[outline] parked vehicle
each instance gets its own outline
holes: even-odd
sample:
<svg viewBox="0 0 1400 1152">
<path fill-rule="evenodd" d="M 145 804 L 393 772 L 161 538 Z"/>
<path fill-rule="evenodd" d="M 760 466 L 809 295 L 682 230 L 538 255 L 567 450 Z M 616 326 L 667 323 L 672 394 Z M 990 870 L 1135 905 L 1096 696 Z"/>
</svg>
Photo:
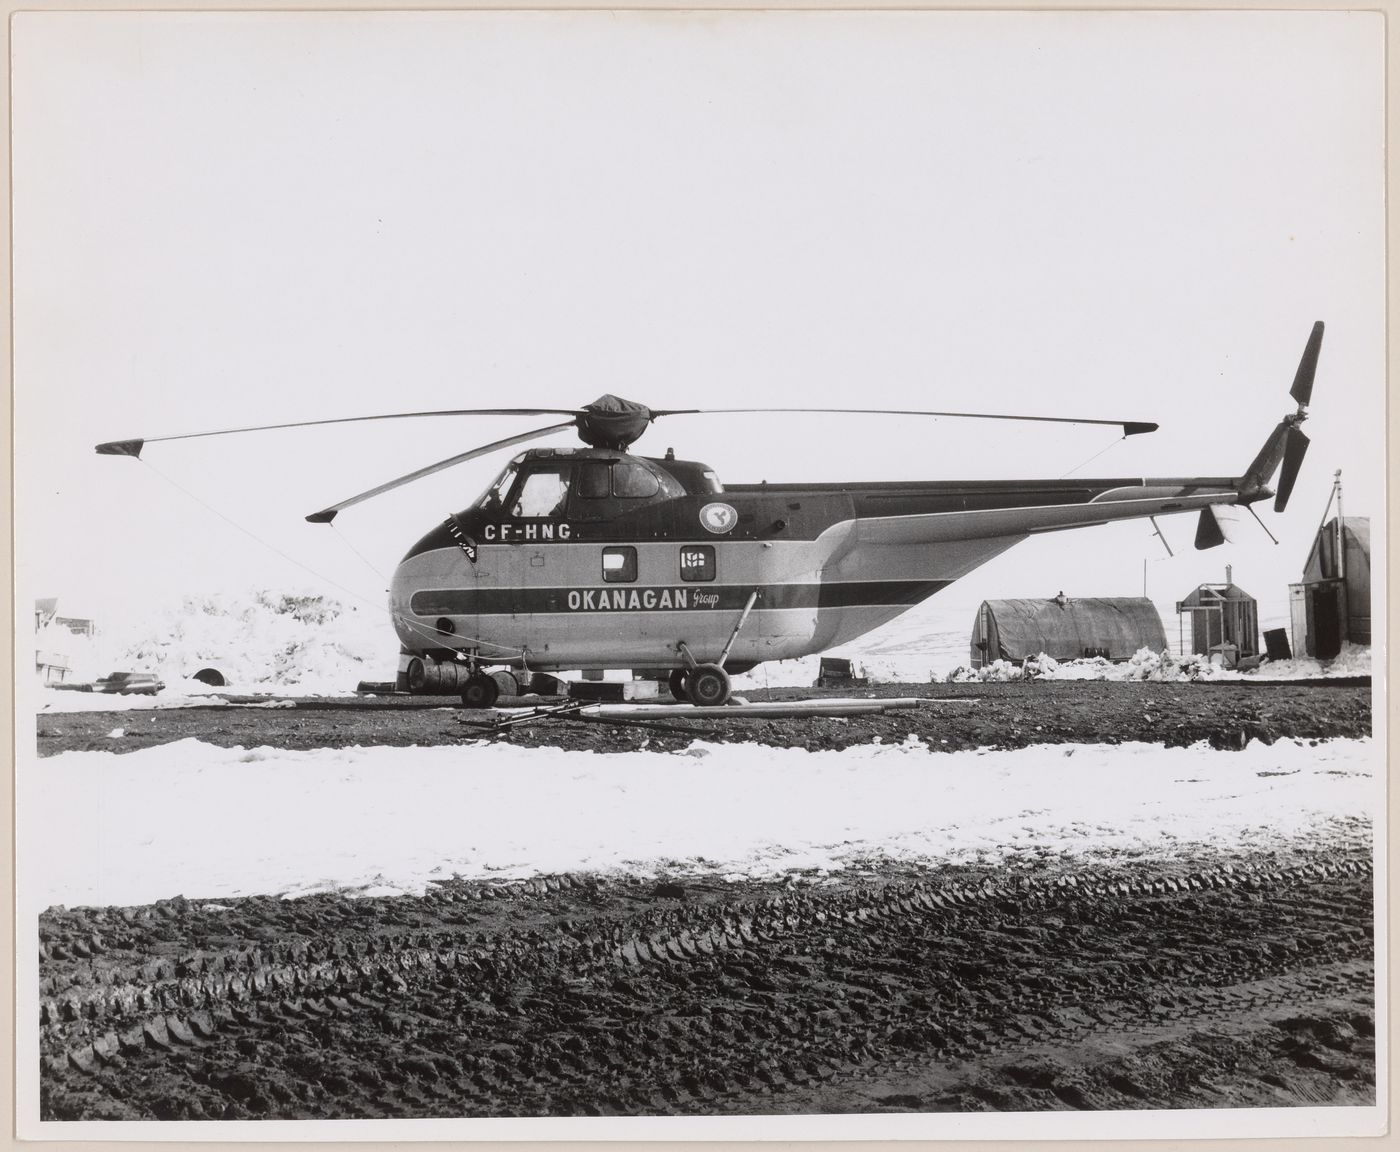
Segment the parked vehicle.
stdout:
<svg viewBox="0 0 1400 1152">
<path fill-rule="evenodd" d="M 143 672 L 118 671 L 98 679 L 93 686 L 93 690 L 100 693 L 131 695 L 155 695 L 165 687 L 155 674 Z"/>
</svg>

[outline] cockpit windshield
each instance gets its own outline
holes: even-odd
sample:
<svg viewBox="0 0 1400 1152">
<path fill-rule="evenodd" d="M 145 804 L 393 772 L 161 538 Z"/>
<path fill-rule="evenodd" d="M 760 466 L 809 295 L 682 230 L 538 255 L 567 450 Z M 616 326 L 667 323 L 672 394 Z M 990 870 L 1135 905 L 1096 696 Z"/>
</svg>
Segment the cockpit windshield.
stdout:
<svg viewBox="0 0 1400 1152">
<path fill-rule="evenodd" d="M 511 461 L 497 479 L 488 489 L 478 502 L 477 507 L 484 510 L 493 511 L 498 511 L 509 493 L 517 475 L 520 457 Z"/>
</svg>

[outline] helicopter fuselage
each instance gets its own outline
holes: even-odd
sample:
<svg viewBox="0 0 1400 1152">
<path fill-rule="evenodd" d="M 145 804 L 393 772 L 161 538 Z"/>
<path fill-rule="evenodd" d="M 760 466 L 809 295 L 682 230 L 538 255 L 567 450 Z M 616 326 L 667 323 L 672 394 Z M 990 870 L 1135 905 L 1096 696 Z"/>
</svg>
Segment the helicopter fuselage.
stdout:
<svg viewBox="0 0 1400 1152">
<path fill-rule="evenodd" d="M 403 559 L 393 577 L 390 607 L 406 660 L 414 656 L 543 671 L 629 668 L 662 672 L 682 666 L 681 644 L 699 661 L 716 661 L 724 654 L 732 671 L 836 648 L 884 624 L 1034 533 L 1240 502 L 1239 480 L 1221 478 L 723 485 L 704 464 L 597 449 L 534 449 L 518 455 L 485 496 L 424 536 Z"/>
<path fill-rule="evenodd" d="M 1276 511 L 1284 511 L 1310 442 L 1301 429 L 1311 397 L 1325 325 L 1314 323 L 1289 392 L 1298 407 L 1277 424 L 1242 476 L 1009 481 L 721 485 L 713 471 L 698 462 L 630 456 L 628 450 L 657 418 L 699 414 L 812 413 L 1118 425 L 1125 437 L 1153 431 L 1156 423 L 1066 416 L 878 408 L 760 408 L 660 409 L 607 394 L 580 408 L 529 407 L 453 409 L 319 419 L 100 443 L 98 454 L 139 458 L 147 442 L 362 421 L 454 416 L 551 416 L 565 420 L 505 437 L 420 467 L 307 515 L 311 523 L 330 524 L 341 511 L 430 475 L 510 447 L 573 429 L 587 449 L 530 449 L 515 457 L 482 497 L 429 532 L 407 554 L 392 577 L 389 609 L 402 645 L 398 678 L 410 692 L 460 688 L 464 705 L 484 708 L 521 683 L 488 668 L 537 671 L 625 669 L 666 678 L 673 694 L 702 706 L 722 705 L 730 696 L 729 672 L 835 648 L 875 629 L 1032 534 L 1200 510 L 1195 547 L 1213 548 L 1227 539 L 1215 508 L 1261 500 L 1277 475 Z"/>
</svg>

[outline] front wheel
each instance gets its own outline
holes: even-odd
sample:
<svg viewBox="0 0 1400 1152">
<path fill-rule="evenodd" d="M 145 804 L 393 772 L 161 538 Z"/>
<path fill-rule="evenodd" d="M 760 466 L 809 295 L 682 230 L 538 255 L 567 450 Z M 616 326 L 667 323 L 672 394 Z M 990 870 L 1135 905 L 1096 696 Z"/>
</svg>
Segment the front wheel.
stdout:
<svg viewBox="0 0 1400 1152">
<path fill-rule="evenodd" d="M 461 700 L 465 707 L 475 709 L 491 708 L 495 703 L 499 695 L 499 686 L 494 678 L 481 672 L 470 676 L 461 692 Z"/>
<path fill-rule="evenodd" d="M 691 702 L 697 706 L 710 707 L 723 705 L 729 700 L 731 689 L 730 678 L 722 667 L 712 664 L 701 664 L 688 673 L 686 686 Z"/>
</svg>

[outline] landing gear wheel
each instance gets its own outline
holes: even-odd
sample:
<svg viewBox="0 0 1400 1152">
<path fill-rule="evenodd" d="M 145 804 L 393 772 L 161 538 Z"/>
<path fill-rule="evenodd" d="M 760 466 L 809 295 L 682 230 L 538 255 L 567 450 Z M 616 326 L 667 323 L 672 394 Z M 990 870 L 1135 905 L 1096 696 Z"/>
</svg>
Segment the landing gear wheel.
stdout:
<svg viewBox="0 0 1400 1152">
<path fill-rule="evenodd" d="M 709 707 L 724 705 L 729 699 L 731 690 L 730 678 L 722 667 L 712 664 L 702 664 L 689 671 L 686 680 L 686 689 L 692 703 L 698 706 Z"/>
<path fill-rule="evenodd" d="M 499 686 L 491 676 L 481 673 L 477 673 L 468 679 L 461 692 L 461 701 L 466 708 L 483 709 L 493 707 L 499 695 Z"/>
<path fill-rule="evenodd" d="M 672 696 L 678 701 L 685 701 L 689 699 L 686 683 L 688 675 L 686 669 L 675 669 L 669 673 L 668 684 Z"/>
</svg>

